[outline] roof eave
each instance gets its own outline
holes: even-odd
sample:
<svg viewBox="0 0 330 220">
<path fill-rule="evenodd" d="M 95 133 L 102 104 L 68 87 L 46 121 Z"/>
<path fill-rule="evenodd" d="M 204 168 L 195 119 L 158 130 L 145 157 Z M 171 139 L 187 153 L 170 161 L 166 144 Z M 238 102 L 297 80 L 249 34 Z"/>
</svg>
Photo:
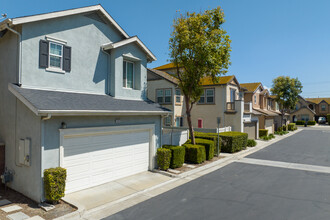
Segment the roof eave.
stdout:
<svg viewBox="0 0 330 220">
<path fill-rule="evenodd" d="M 50 114 L 53 116 L 83 116 L 102 115 L 110 115 L 114 116 L 125 115 L 125 116 L 130 115 L 163 115 L 174 114 L 170 111 L 117 111 L 97 110 L 38 110 L 37 113 L 38 116 L 46 116 Z"/>
</svg>

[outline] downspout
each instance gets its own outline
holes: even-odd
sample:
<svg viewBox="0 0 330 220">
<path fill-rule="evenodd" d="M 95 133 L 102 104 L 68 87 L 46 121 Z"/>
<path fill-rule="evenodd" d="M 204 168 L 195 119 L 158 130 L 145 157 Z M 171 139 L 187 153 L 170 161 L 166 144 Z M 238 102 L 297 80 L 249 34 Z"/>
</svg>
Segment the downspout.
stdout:
<svg viewBox="0 0 330 220">
<path fill-rule="evenodd" d="M 50 114 L 48 114 L 48 115 L 41 118 L 43 121 L 48 120 L 53 116 Z"/>
<path fill-rule="evenodd" d="M 18 60 L 19 66 L 18 83 L 19 86 L 21 86 L 22 82 L 21 84 L 22 70 L 22 37 L 20 33 L 13 29 L 8 26 L 8 24 L 6 24 L 6 28 L 12 32 L 18 35 L 19 39 L 19 62 Z"/>
<path fill-rule="evenodd" d="M 45 124 L 44 124 L 46 120 L 48 120 L 53 116 L 50 114 L 46 115 L 48 116 L 41 117 L 41 140 L 40 157 L 40 161 L 41 183 L 42 189 L 43 189 L 43 157 L 44 147 L 45 139 L 44 141 L 45 129 Z M 44 190 L 41 191 L 41 201 L 39 202 L 43 202 L 45 201 L 45 197 Z"/>
</svg>

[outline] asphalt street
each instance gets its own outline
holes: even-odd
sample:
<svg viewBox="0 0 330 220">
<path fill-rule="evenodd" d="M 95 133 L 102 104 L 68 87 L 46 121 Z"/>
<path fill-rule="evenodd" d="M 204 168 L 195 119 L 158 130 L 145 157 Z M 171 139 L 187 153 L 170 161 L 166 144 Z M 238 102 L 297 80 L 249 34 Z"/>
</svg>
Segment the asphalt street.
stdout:
<svg viewBox="0 0 330 220">
<path fill-rule="evenodd" d="M 106 218 L 110 220 L 133 219 L 137 220 L 156 219 L 237 219 L 265 220 L 272 219 L 295 219 L 299 220 L 308 219 L 315 220 L 330 219 L 330 174 L 328 173 L 306 171 L 302 165 L 302 170 L 259 165 L 234 162 L 220 169 L 187 183 L 167 192 Z M 250 158 L 264 160 L 270 164 L 277 161 L 330 167 L 330 129 L 322 128 L 309 128 L 248 156 Z"/>
</svg>

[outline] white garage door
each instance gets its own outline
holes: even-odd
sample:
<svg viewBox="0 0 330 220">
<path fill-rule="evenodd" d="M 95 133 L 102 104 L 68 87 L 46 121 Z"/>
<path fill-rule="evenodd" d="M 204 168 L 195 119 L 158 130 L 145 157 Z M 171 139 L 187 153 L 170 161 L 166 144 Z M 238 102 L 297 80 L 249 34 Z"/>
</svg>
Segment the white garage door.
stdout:
<svg viewBox="0 0 330 220">
<path fill-rule="evenodd" d="M 149 131 L 143 130 L 145 131 L 119 132 L 101 132 L 82 134 L 64 135 L 62 142 L 63 150 L 63 156 L 62 167 L 66 168 L 67 170 L 66 193 L 68 193 L 84 189 L 95 186 L 124 177 L 148 170 L 149 166 Z"/>
<path fill-rule="evenodd" d="M 273 130 L 273 126 L 274 120 L 272 119 L 266 119 L 265 122 L 265 128 L 268 129 L 268 134 L 274 133 Z"/>
</svg>

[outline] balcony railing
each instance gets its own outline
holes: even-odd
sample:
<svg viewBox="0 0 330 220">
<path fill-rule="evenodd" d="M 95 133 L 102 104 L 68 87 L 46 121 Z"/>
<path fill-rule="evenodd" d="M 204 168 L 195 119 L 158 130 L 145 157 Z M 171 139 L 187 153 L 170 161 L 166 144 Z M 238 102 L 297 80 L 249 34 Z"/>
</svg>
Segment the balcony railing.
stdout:
<svg viewBox="0 0 330 220">
<path fill-rule="evenodd" d="M 226 110 L 229 111 L 235 111 L 235 102 L 227 102 L 226 105 Z"/>
</svg>

